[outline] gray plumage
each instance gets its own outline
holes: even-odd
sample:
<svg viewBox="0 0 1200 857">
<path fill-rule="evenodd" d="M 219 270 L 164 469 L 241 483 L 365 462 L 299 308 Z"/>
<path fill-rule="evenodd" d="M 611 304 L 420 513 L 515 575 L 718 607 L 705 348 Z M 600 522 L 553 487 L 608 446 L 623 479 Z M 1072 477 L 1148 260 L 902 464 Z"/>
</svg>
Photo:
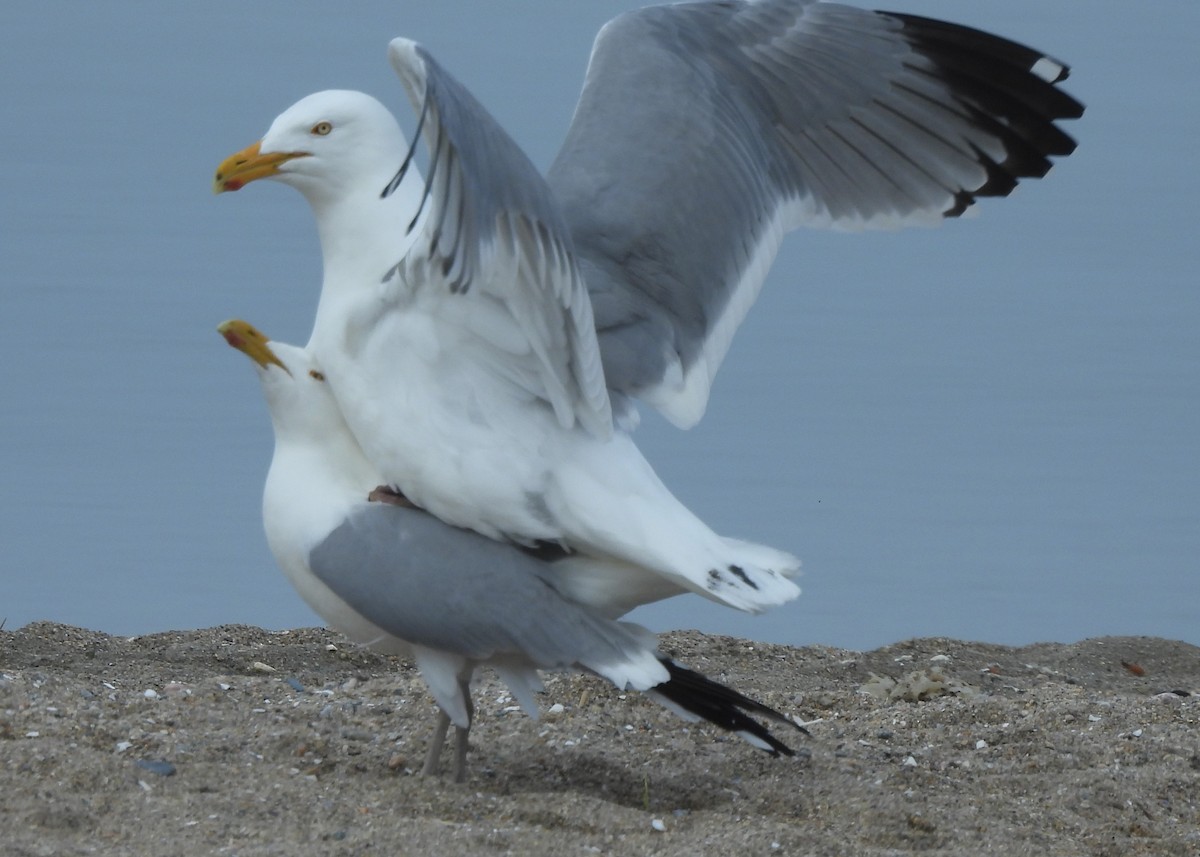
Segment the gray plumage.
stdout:
<svg viewBox="0 0 1200 857">
<path fill-rule="evenodd" d="M 527 658 L 537 669 L 562 669 L 627 660 L 646 649 L 644 641 L 626 627 L 565 598 L 557 589 L 555 565 L 467 530 L 450 527 L 422 511 L 378 503 L 361 505 L 310 552 L 309 564 L 314 574 L 357 612 L 388 633 L 412 643 L 482 661 L 509 654 Z"/>
<path fill-rule="evenodd" d="M 527 225 L 537 282 L 496 294 L 542 355 L 541 389 L 526 388 L 549 401 L 564 420 L 571 412 L 594 431 L 602 415 L 591 346 L 579 327 L 591 313 L 599 339 L 599 363 L 617 415 L 631 415 L 631 397 L 647 401 L 683 428 L 701 419 L 712 382 L 737 327 L 757 295 L 784 232 L 805 225 L 852 229 L 928 224 L 963 213 L 979 196 L 1007 196 L 1020 178 L 1041 176 L 1076 144 L 1054 123 L 1082 115 L 1083 106 L 1057 87 L 1068 67 L 1032 49 L 974 29 L 912 16 L 804 0 L 705 2 L 647 7 L 609 21 L 596 39 L 583 91 L 562 149 L 544 180 L 481 105 L 418 45 L 391 58 L 422 118 L 422 132 L 431 149 L 428 204 L 436 210 L 432 259 L 448 273 L 451 289 L 464 290 L 480 267 L 476 247 L 489 245 L 496 221 Z M 581 305 L 577 283 L 585 282 L 591 308 Z M 554 352 L 569 338 L 568 365 Z M 551 268 L 569 273 L 563 279 L 544 275 Z"/>
<path fill-rule="evenodd" d="M 1027 47 L 965 27 L 915 17 L 803 0 L 770 0 L 758 3 L 714 2 L 648 7 L 610 21 L 596 40 L 584 88 L 569 133 L 547 177 L 570 227 L 590 291 L 608 386 L 618 394 L 656 398 L 669 417 L 685 427 L 700 418 L 708 384 L 765 273 L 748 271 L 759 252 L 768 264 L 780 239 L 772 231 L 806 225 L 852 228 L 927 223 L 959 214 L 979 196 L 1008 194 L 1019 178 L 1045 175 L 1051 155 L 1069 155 L 1075 144 L 1053 121 L 1081 116 L 1083 106 L 1053 85 L 1066 77 L 1066 67 Z M 699 402 L 673 404 L 677 392 L 658 389 L 675 371 L 689 372 L 708 348 L 710 365 Z M 1053 74 L 1053 81 L 1034 73 L 1035 65 Z"/>
</svg>

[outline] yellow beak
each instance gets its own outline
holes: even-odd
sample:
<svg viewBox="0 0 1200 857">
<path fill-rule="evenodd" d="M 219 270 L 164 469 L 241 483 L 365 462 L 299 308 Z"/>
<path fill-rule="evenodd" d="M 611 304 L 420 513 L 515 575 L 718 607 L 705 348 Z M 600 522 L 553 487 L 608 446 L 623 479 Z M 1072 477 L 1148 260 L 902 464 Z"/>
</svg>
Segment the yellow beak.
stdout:
<svg viewBox="0 0 1200 857">
<path fill-rule="evenodd" d="M 285 162 L 309 154 L 304 152 L 285 153 L 281 152 L 261 154 L 261 140 L 228 157 L 218 166 L 213 185 L 214 193 L 239 190 L 246 184 L 255 180 L 280 174 L 279 166 Z"/>
<path fill-rule="evenodd" d="M 230 346 L 242 352 L 263 369 L 272 364 L 277 365 L 290 375 L 290 372 L 269 347 L 269 339 L 252 325 L 239 319 L 225 321 L 216 328 Z"/>
</svg>

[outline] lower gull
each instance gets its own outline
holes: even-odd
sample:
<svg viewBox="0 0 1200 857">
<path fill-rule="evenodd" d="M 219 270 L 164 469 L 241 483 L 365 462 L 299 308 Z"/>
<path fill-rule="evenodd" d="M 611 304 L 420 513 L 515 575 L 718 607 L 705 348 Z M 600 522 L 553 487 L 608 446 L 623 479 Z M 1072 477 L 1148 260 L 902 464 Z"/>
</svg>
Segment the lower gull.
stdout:
<svg viewBox="0 0 1200 857">
<path fill-rule="evenodd" d="M 456 725 L 454 779 L 465 779 L 467 742 L 473 714 L 469 683 L 478 665 L 492 666 L 530 717 L 539 716 L 534 693 L 542 689 L 538 670 L 580 670 L 604 677 L 619 688 L 641 691 L 689 721 L 707 720 L 776 755 L 794 753 L 750 714 L 802 729 L 788 717 L 669 659 L 657 650 L 655 637 L 645 628 L 615 619 L 571 594 L 587 584 L 595 560 L 554 550 L 522 548 L 446 524 L 384 488 L 347 427 L 326 378 L 305 349 L 272 341 L 244 321 L 232 320 L 217 328 L 229 344 L 255 362 L 273 423 L 276 444 L 264 491 L 263 516 L 269 546 L 289 581 L 324 620 L 356 642 L 386 653 L 411 653 L 441 710 L 422 773 L 435 773 L 450 722 Z"/>
</svg>

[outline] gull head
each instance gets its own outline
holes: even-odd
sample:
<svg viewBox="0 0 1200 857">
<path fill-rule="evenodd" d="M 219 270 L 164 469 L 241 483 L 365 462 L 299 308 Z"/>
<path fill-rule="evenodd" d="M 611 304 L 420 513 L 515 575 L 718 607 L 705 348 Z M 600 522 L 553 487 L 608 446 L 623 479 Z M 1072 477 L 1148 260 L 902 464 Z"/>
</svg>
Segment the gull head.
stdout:
<svg viewBox="0 0 1200 857">
<path fill-rule="evenodd" d="M 296 438 L 318 441 L 348 433 L 339 408 L 324 376 L 307 350 L 289 344 L 272 341 L 252 325 L 239 319 L 224 322 L 216 328 L 229 345 L 249 357 L 256 366 L 276 431 L 277 439 Z"/>
<path fill-rule="evenodd" d="M 260 141 L 230 156 L 219 165 L 214 179 L 213 192 L 235 191 L 260 178 L 271 178 L 296 188 L 318 209 L 346 198 L 370 194 L 377 198 L 402 164 L 408 152 L 408 144 L 394 116 L 376 99 L 359 91 L 329 90 L 306 96 L 278 116 Z"/>
</svg>

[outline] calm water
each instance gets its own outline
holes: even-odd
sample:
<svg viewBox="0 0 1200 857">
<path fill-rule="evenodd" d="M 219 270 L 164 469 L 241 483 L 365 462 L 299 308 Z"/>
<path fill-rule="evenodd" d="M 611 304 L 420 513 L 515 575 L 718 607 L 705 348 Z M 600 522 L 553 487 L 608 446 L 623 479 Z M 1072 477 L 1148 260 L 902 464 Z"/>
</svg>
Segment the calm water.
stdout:
<svg viewBox="0 0 1200 857">
<path fill-rule="evenodd" d="M 1200 6 L 1193 2 L 1090 5 L 1060 0 L 979 4 L 909 0 L 894 6 L 992 29 L 1054 52 L 1075 67 L 1070 88 L 1090 109 L 1071 129 L 1083 145 L 1045 180 L 982 207 L 979 217 L 935 230 L 858 237 L 811 232 L 792 236 L 719 378 L 706 421 L 684 434 L 648 415 L 638 439 L 666 482 L 717 530 L 790 549 L 806 561 L 803 598 L 764 617 L 744 617 L 689 596 L 635 615 L 656 628 L 688 627 L 784 642 L 871 646 L 915 635 L 948 635 L 1011 643 L 1131 632 L 1200 641 L 1200 299 L 1195 141 L 1200 131 Z M 628 3 L 369 3 L 347 20 L 329 4 L 265 2 L 179 7 L 147 2 L 5 4 L 0 20 L 4 133 L 0 135 L 0 289 L 0 353 L 6 373 L 2 420 L 0 614 L 10 628 L 44 618 L 127 634 L 239 621 L 280 628 L 317 621 L 277 573 L 261 534 L 258 501 L 272 439 L 253 371 L 212 330 L 224 317 L 246 317 L 280 340 L 305 341 L 319 288 L 318 252 L 308 210 L 295 192 L 273 185 L 215 198 L 208 188 L 217 161 L 259 137 L 276 114 L 304 93 L 333 86 L 368 90 L 406 112 L 408 105 L 384 58 L 387 39 L 401 33 L 424 41 L 494 112 L 540 166 L 550 162 L 570 116 L 595 30 Z"/>
</svg>

